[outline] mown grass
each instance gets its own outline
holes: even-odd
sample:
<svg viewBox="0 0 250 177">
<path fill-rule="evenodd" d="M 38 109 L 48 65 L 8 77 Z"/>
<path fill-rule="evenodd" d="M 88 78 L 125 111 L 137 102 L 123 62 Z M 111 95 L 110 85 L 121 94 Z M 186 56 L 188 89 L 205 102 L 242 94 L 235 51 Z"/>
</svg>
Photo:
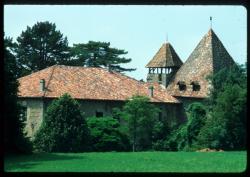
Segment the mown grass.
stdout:
<svg viewBox="0 0 250 177">
<path fill-rule="evenodd" d="M 95 153 L 46 153 L 17 156 L 9 156 L 4 158 L 4 170 L 7 172 L 242 172 L 246 169 L 247 159 L 246 151 L 239 151 L 235 152 L 134 152 L 117 152 Z"/>
</svg>

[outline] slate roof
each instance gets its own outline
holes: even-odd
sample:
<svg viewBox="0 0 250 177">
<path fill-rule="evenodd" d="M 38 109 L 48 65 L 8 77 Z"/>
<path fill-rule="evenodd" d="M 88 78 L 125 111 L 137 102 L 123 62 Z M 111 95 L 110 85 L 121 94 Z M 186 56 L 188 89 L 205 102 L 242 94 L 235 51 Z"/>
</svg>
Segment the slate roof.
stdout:
<svg viewBox="0 0 250 177">
<path fill-rule="evenodd" d="M 186 61 L 177 72 L 176 74 L 170 82 L 166 90 L 173 96 L 191 97 L 204 98 L 208 96 L 209 90 L 211 86 L 206 78 L 209 74 L 218 72 L 221 69 L 225 67 L 229 67 L 234 64 L 234 61 L 223 45 L 219 38 L 217 36 L 211 28 L 206 35 L 202 39 L 191 54 Z M 193 82 L 198 82 L 200 86 L 200 91 L 193 91 L 191 83 Z M 180 81 L 185 82 L 186 86 L 186 90 L 180 91 L 177 83 Z"/>
<path fill-rule="evenodd" d="M 147 68 L 152 67 L 180 67 L 183 63 L 177 54 L 174 49 L 171 45 L 170 43 L 164 43 L 158 51 L 153 58 L 146 66 Z"/>
<path fill-rule="evenodd" d="M 149 83 L 141 82 L 117 72 L 110 72 L 104 68 L 84 67 L 80 67 L 59 65 L 55 65 L 47 68 L 24 77 L 18 79 L 20 84 L 19 89 L 19 97 L 23 97 L 36 98 L 38 97 L 55 98 L 59 97 L 65 93 L 69 93 L 72 97 L 76 99 L 99 100 L 106 100 L 123 101 L 129 98 L 134 95 L 138 94 L 147 96 L 149 92 L 147 88 L 151 85 Z M 175 103 L 179 103 L 179 101 L 167 93 L 166 89 L 162 88 L 159 84 L 153 82 L 154 90 L 154 95 L 151 99 L 151 102 Z M 44 79 L 45 83 L 46 91 L 44 92 L 40 91 L 40 79 Z"/>
</svg>

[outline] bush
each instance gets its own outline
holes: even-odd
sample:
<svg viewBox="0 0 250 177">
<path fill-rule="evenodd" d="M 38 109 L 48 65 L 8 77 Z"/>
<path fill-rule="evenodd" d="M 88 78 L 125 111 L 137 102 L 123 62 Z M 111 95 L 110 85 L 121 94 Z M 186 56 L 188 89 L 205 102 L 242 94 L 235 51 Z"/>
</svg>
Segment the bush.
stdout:
<svg viewBox="0 0 250 177">
<path fill-rule="evenodd" d="M 120 126 L 119 122 L 115 119 L 111 117 L 104 117 L 98 118 L 94 117 L 90 117 L 87 119 L 87 123 L 90 130 L 91 140 L 91 150 L 94 151 L 128 151 L 130 147 L 130 145 L 128 137 L 120 130 Z"/>
<path fill-rule="evenodd" d="M 53 101 L 46 111 L 45 117 L 39 130 L 35 135 L 34 143 L 35 149 L 39 151 L 52 152 L 80 152 L 88 150 L 88 145 L 89 131 L 86 124 L 85 120 L 81 112 L 80 113 L 80 108 L 78 102 L 70 97 L 68 94 L 64 94 L 63 96 L 58 99 Z"/>
<path fill-rule="evenodd" d="M 203 127 L 205 123 L 206 117 L 206 111 L 205 106 L 200 103 L 197 102 L 195 103 L 190 104 L 187 110 L 188 116 L 188 121 L 180 126 L 176 127 L 171 130 L 171 134 L 167 137 L 163 144 L 163 149 L 171 151 L 190 151 L 195 150 L 195 148 L 194 144 L 196 143 L 198 134 L 199 134 L 201 127 Z"/>
<path fill-rule="evenodd" d="M 201 129 L 204 125 L 206 120 L 206 109 L 204 105 L 198 102 L 196 102 L 189 105 L 187 112 L 188 110 L 189 115 L 189 119 L 187 125 L 187 146 L 190 147 L 197 141 L 197 137 Z"/>
</svg>

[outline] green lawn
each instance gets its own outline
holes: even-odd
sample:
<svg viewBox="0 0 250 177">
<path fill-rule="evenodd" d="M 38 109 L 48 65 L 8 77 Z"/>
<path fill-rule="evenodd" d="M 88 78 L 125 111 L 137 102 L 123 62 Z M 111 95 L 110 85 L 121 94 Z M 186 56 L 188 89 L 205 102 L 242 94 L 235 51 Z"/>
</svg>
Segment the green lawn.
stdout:
<svg viewBox="0 0 250 177">
<path fill-rule="evenodd" d="M 242 172 L 246 169 L 247 158 L 246 151 L 237 152 L 138 152 L 134 153 L 130 152 L 129 153 L 123 152 L 91 153 L 51 153 L 37 154 L 22 156 L 10 156 L 5 158 L 4 163 L 4 169 L 8 172 L 81 172 Z"/>
</svg>

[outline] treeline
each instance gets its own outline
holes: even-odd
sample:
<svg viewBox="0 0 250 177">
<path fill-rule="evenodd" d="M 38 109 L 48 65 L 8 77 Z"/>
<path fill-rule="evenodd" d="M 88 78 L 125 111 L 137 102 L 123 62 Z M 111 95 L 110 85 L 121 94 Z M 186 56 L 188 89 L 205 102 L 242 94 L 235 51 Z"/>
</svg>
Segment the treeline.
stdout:
<svg viewBox="0 0 250 177">
<path fill-rule="evenodd" d="M 128 52 L 124 50 L 111 47 L 109 42 L 91 41 L 85 43 L 73 44 L 73 46 L 69 46 L 67 38 L 60 31 L 56 29 L 56 25 L 47 21 L 44 22 L 38 22 L 31 27 L 27 26 L 27 29 L 18 36 L 16 40 L 18 42 L 13 42 L 12 38 L 9 37 L 5 37 L 5 41 L 6 45 L 11 48 L 17 64 L 18 70 L 16 71 L 17 77 L 21 77 L 48 67 L 57 64 L 76 66 L 101 67 L 105 67 L 118 72 L 130 71 L 134 71 L 134 68 L 125 68 L 120 65 L 125 64 L 131 62 L 131 58 L 126 58 L 124 57 Z"/>
</svg>

